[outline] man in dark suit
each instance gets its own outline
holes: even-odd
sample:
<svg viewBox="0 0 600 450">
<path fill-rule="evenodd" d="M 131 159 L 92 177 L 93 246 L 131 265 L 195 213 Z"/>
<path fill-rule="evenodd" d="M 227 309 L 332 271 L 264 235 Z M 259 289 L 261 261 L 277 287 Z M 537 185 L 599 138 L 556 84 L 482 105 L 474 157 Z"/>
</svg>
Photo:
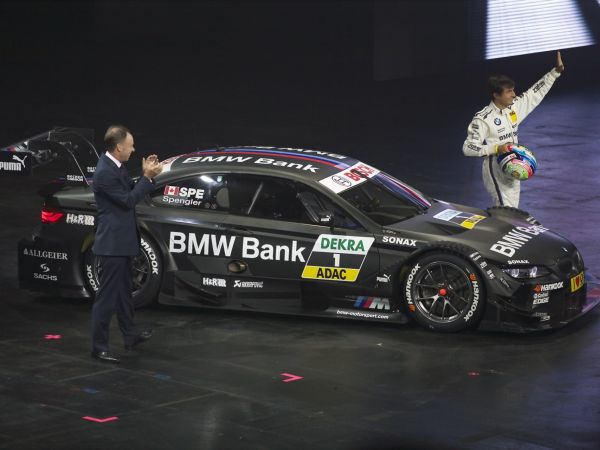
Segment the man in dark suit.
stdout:
<svg viewBox="0 0 600 450">
<path fill-rule="evenodd" d="M 153 336 L 151 330 L 137 330 L 133 320 L 134 312 L 132 296 L 132 281 L 131 268 L 132 258 L 140 253 L 140 236 L 136 221 L 135 205 L 154 189 L 153 178 L 162 171 L 162 166 L 156 155 L 151 155 L 142 162 L 143 175 L 135 184 L 123 165 L 135 150 L 133 136 L 125 126 L 113 125 L 108 128 L 104 138 L 107 151 L 100 158 L 93 177 L 93 189 L 98 212 L 96 237 L 92 249 L 99 261 L 99 288 L 92 308 L 92 357 L 105 362 L 119 363 L 119 359 L 112 355 L 109 350 L 109 325 L 115 310 L 126 349 L 130 349 Z"/>
</svg>

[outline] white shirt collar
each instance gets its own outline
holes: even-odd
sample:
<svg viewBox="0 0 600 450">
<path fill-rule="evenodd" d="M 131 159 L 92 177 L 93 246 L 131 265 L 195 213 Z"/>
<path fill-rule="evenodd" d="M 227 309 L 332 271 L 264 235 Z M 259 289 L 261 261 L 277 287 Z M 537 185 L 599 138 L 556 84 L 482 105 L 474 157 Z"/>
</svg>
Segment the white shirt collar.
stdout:
<svg viewBox="0 0 600 450">
<path fill-rule="evenodd" d="M 107 151 L 106 154 L 106 156 L 114 162 L 117 166 L 119 168 L 121 167 L 122 163 L 115 158 L 111 153 Z"/>
</svg>

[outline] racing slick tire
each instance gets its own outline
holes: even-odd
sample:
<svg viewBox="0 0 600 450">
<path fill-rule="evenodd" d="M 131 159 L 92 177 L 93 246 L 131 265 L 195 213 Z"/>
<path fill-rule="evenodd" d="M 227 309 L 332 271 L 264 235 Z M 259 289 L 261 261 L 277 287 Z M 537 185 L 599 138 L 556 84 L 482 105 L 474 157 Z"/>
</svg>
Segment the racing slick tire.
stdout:
<svg viewBox="0 0 600 450">
<path fill-rule="evenodd" d="M 482 278 L 471 263 L 460 257 L 452 254 L 440 252 L 426 255 L 410 264 L 402 283 L 402 291 L 408 316 L 424 327 L 435 331 L 446 332 L 455 332 L 476 326 L 480 321 L 485 309 L 485 288 Z"/>
<path fill-rule="evenodd" d="M 148 306 L 155 302 L 159 291 L 162 277 L 162 263 L 156 245 L 146 237 L 142 236 L 140 243 L 141 250 L 139 255 L 133 258 L 132 265 L 132 273 L 133 289 L 132 296 L 135 310 L 137 309 Z M 94 294 L 98 291 L 99 283 L 98 268 L 99 264 L 98 260 L 90 248 L 84 253 L 84 278 L 88 291 Z"/>
</svg>

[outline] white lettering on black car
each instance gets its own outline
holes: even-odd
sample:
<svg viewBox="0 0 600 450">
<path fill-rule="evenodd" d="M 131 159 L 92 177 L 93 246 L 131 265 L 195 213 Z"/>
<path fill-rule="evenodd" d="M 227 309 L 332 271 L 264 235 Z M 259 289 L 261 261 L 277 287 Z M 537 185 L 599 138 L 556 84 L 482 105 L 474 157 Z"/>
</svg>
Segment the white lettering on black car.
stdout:
<svg viewBox="0 0 600 450">
<path fill-rule="evenodd" d="M 64 260 L 68 260 L 67 253 L 63 253 L 34 249 L 30 249 L 24 248 L 22 253 L 26 256 L 30 256 L 40 258 L 49 259 Z"/>
<path fill-rule="evenodd" d="M 489 248 L 491 250 L 509 257 L 513 257 L 517 250 L 519 249 L 535 236 L 543 233 L 550 230 L 549 229 L 540 225 L 533 225 L 528 227 L 518 227 L 514 228 L 506 234 L 498 241 Z"/>
<path fill-rule="evenodd" d="M 67 213 L 66 218 L 66 223 L 71 224 L 83 225 L 90 226 L 94 226 L 94 216 L 90 215 L 79 214 L 75 214 Z"/>
<path fill-rule="evenodd" d="M 234 288 L 255 288 L 262 289 L 264 285 L 264 281 L 248 281 L 234 280 Z"/>
<path fill-rule="evenodd" d="M 228 236 L 224 235 L 218 236 L 211 234 L 198 235 L 194 233 L 170 232 L 169 243 L 169 252 L 174 253 L 185 253 L 193 255 L 220 256 L 230 257 L 232 253 L 237 236 Z M 305 262 L 303 253 L 306 247 L 299 247 L 297 241 L 293 240 L 290 245 L 283 245 L 261 244 L 259 239 L 251 237 L 242 237 L 242 257 L 252 259 L 258 258 L 262 260 L 267 260 L 299 262 Z"/>
<path fill-rule="evenodd" d="M 202 282 L 203 286 L 222 287 L 226 287 L 226 279 L 216 278 L 203 277 Z"/>
<path fill-rule="evenodd" d="M 405 246 L 416 247 L 416 239 L 410 239 L 392 236 L 383 236 L 382 242 L 384 243 L 388 243 Z"/>
<path fill-rule="evenodd" d="M 299 170 L 308 171 L 316 174 L 319 168 L 311 164 L 298 163 L 279 160 L 268 158 L 256 158 L 253 162 L 254 164 L 267 165 L 271 165 L 277 167 L 285 167 Z M 215 162 L 237 162 L 242 163 L 254 159 L 254 157 L 231 156 L 227 156 L 201 156 L 189 157 L 182 161 L 182 164 L 191 163 L 202 163 L 206 162 L 210 163 Z"/>
</svg>

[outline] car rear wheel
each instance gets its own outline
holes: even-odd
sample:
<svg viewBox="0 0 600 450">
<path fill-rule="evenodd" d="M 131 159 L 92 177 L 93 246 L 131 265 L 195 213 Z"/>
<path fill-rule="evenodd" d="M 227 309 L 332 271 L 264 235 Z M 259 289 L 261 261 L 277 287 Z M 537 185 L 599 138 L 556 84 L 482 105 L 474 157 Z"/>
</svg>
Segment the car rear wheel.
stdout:
<svg viewBox="0 0 600 450">
<path fill-rule="evenodd" d="M 155 301 L 159 291 L 162 277 L 162 263 L 156 247 L 148 238 L 141 237 L 141 250 L 139 255 L 133 258 L 131 267 L 132 283 L 133 288 L 132 295 L 134 306 L 137 309 L 150 305 Z M 84 277 L 88 290 L 94 294 L 98 291 L 99 285 L 99 262 L 97 257 L 93 253 L 90 248 L 84 255 Z"/>
<path fill-rule="evenodd" d="M 402 290 L 408 315 L 424 327 L 437 331 L 448 332 L 454 332 L 478 325 L 485 308 L 484 285 L 480 276 L 473 266 L 467 261 L 455 255 L 443 253 L 438 253 L 425 256 L 411 265 L 403 282 Z"/>
</svg>

